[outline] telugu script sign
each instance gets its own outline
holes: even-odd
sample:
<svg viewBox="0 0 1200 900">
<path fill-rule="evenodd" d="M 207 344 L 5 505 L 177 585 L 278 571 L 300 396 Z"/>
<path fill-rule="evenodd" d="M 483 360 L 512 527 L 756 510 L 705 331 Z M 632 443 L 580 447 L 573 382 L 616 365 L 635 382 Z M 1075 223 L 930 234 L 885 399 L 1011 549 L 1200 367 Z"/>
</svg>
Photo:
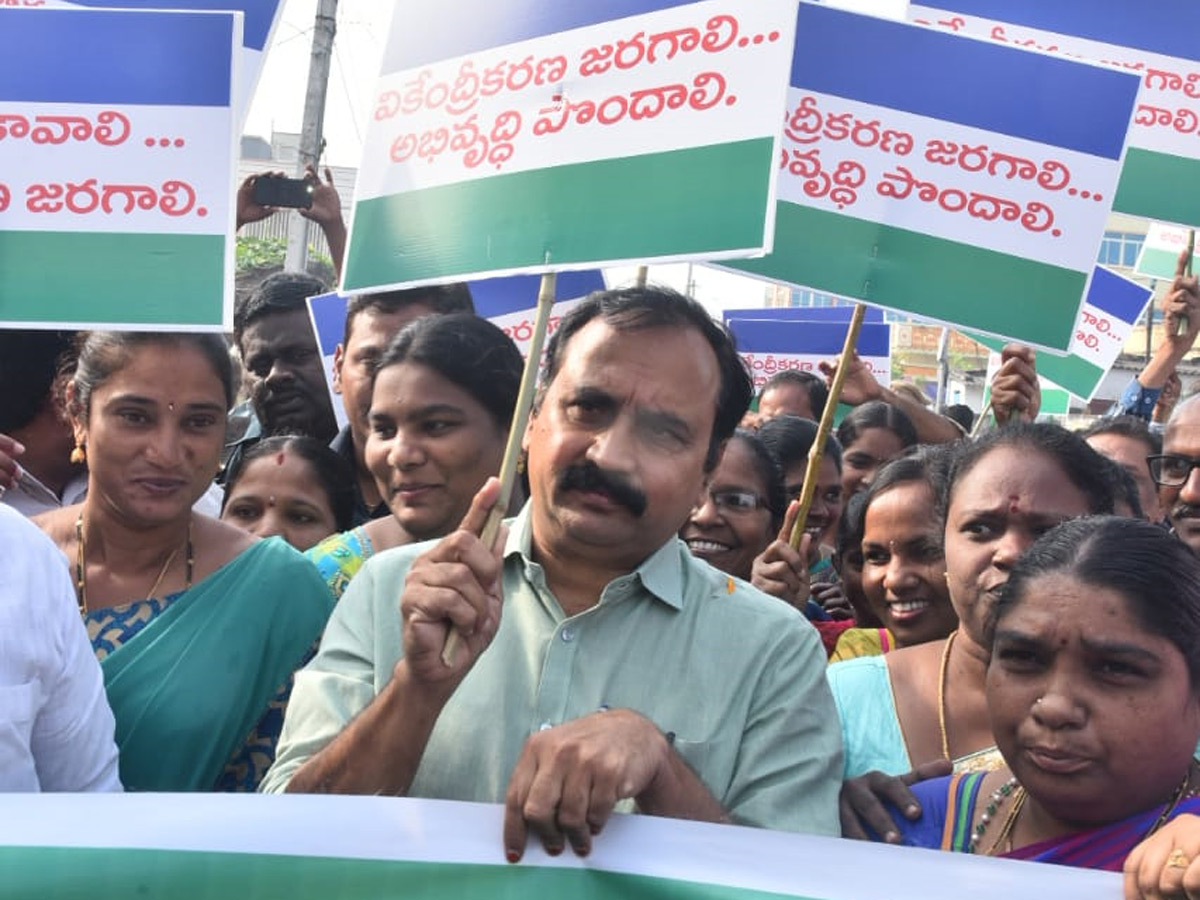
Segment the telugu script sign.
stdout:
<svg viewBox="0 0 1200 900">
<path fill-rule="evenodd" d="M 842 352 L 849 322 L 810 321 L 755 318 L 756 312 L 749 309 L 726 312 L 726 323 L 736 338 L 739 352 L 750 370 L 756 392 L 777 372 L 788 370 L 814 373 L 822 378 L 818 363 L 830 362 Z M 890 325 L 882 323 L 863 323 L 856 344 L 858 356 L 881 385 L 889 386 L 891 378 L 890 351 Z"/>
<path fill-rule="evenodd" d="M 236 132 L 230 103 L 235 49 L 241 45 L 241 13 L 207 13 L 12 9 L 2 13 L 6 56 L 0 71 L 0 322 L 7 327 L 95 327 L 141 329 L 227 329 L 232 323 L 233 213 Z"/>
<path fill-rule="evenodd" d="M 342 289 L 352 293 L 378 287 L 627 263 L 752 255 L 767 249 L 772 231 L 774 159 L 792 41 L 794 4 L 781 0 L 615 0 L 601 4 L 534 4 L 521 0 L 479 4 L 473 0 L 404 6 L 393 24 L 358 179 Z"/>
<path fill-rule="evenodd" d="M 728 264 L 735 269 L 1050 348 L 1067 349 L 1111 205 L 1138 85 L 1135 75 L 801 2 L 782 151 L 775 251 L 767 258 Z M 871 47 L 871 53 L 847 52 L 854 47 Z"/>
<path fill-rule="evenodd" d="M 1179 255 L 1189 244 L 1189 229 L 1175 227 L 1159 223 L 1150 223 L 1147 234 L 1134 268 L 1134 273 L 1156 279 L 1173 280 L 1177 270 Z M 1200 272 L 1200 265 L 1197 265 L 1197 249 L 1193 245 L 1192 272 Z"/>
<path fill-rule="evenodd" d="M 1200 5 L 1192 0 L 1156 0 L 1151 6 L 1136 0 L 1108 0 L 1102 3 L 1068 3 L 1039 0 L 937 0 L 926 5 L 911 4 L 908 17 L 919 24 L 1064 57 L 1089 60 L 1135 74 L 1143 80 L 1128 141 L 1129 147 L 1113 202 L 1115 210 L 1133 215 L 1185 224 L 1200 224 L 1200 205 L 1195 200 L 1194 186 L 1200 181 L 1200 47 L 1195 36 L 1200 33 Z"/>
</svg>

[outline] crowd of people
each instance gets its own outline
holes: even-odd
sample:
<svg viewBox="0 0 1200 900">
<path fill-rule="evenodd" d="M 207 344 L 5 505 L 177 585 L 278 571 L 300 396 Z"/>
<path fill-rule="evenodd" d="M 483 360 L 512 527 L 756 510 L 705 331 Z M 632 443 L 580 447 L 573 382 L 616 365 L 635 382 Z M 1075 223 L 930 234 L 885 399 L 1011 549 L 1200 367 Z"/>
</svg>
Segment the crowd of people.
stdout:
<svg viewBox="0 0 1200 900">
<path fill-rule="evenodd" d="M 601 291 L 579 302 L 553 333 L 521 451 L 520 482 L 497 538 L 485 537 L 524 365 L 514 343 L 475 311 L 465 285 L 355 297 L 334 359 L 334 384 L 350 424 L 338 431 L 303 301 L 326 287 L 303 274 L 272 275 L 238 306 L 233 339 L 182 333 L 0 333 L 0 720 L 0 790 L 292 791 L 385 794 L 504 803 L 503 851 L 515 863 L 534 839 L 551 852 L 588 853 L 614 811 L 667 816 L 1121 870 L 1129 897 L 1200 897 L 1200 474 L 1200 396 L 1163 409 L 1162 392 L 1200 327 L 1198 282 L 1181 270 L 1167 297 L 1164 343 L 1119 402 L 1117 413 L 1079 434 L 1036 420 L 1039 398 L 1033 351 L 1010 346 L 992 386 L 993 427 L 970 438 L 971 423 L 938 412 L 899 385 L 885 389 L 851 356 L 842 399 L 854 408 L 821 446 L 811 510 L 793 541 L 807 465 L 829 395 L 824 377 L 780 372 L 758 395 L 727 331 L 691 298 L 652 285 Z M 227 424 L 251 421 L 230 441 Z"/>
</svg>

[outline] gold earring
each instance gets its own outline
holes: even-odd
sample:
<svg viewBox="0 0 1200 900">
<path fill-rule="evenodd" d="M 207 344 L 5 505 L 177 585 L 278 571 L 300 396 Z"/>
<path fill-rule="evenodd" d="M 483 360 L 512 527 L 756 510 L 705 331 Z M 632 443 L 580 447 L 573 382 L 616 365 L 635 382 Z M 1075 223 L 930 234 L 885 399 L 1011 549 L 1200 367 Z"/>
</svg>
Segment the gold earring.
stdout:
<svg viewBox="0 0 1200 900">
<path fill-rule="evenodd" d="M 70 454 L 69 459 L 70 463 L 79 465 L 86 463 L 86 451 L 85 446 L 82 442 L 77 442 Z"/>
</svg>

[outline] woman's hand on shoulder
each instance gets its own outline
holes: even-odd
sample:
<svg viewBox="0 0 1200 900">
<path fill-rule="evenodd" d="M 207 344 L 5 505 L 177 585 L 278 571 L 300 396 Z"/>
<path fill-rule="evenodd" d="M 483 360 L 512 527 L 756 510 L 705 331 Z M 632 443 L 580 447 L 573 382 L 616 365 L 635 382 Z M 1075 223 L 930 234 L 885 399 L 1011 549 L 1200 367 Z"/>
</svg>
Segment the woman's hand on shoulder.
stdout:
<svg viewBox="0 0 1200 900">
<path fill-rule="evenodd" d="M 1174 819 L 1136 846 L 1127 858 L 1124 868 L 1124 898 L 1131 900 L 1200 900 L 1200 817 L 1190 814 L 1183 814 Z"/>
<path fill-rule="evenodd" d="M 922 814 L 921 806 L 909 786 L 921 781 L 950 774 L 953 765 L 948 761 L 939 759 L 921 765 L 903 776 L 886 775 L 878 770 L 844 781 L 839 799 L 839 811 L 843 837 L 859 840 L 881 840 L 888 843 L 900 843 L 901 836 L 888 804 L 897 809 L 909 820 L 916 821 Z"/>
</svg>

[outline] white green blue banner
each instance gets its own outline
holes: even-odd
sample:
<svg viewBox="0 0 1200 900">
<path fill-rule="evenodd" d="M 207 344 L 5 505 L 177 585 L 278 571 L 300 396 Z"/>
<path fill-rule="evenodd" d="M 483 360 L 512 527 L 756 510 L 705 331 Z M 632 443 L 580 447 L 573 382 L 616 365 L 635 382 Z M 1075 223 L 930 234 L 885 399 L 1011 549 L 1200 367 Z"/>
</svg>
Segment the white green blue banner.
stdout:
<svg viewBox="0 0 1200 900">
<path fill-rule="evenodd" d="M 1066 356 L 1043 353 L 1038 356 L 1036 366 L 1041 376 L 1086 402 L 1091 400 L 1120 354 L 1125 343 L 1152 297 L 1152 290 L 1111 270 L 1098 266 L 1094 273 L 1086 300 L 1080 311 L 1070 349 Z M 971 332 L 968 336 L 995 351 L 1001 350 L 1005 342 Z"/>
<path fill-rule="evenodd" d="M 775 250 L 767 258 L 728 264 L 743 271 L 1043 347 L 1067 350 L 1111 206 L 1139 84 L 1137 75 L 916 26 L 801 2 L 781 155 Z"/>
<path fill-rule="evenodd" d="M 786 370 L 802 371 L 820 375 L 819 362 L 830 362 L 843 351 L 849 321 L 819 321 L 758 317 L 758 311 L 738 310 L 726 312 L 725 322 L 736 338 L 739 353 L 750 369 L 757 392 L 773 374 Z M 861 326 L 857 342 L 857 354 L 879 383 L 887 387 L 891 379 L 890 346 L 890 325 L 879 322 L 864 322 Z"/>
<path fill-rule="evenodd" d="M 1129 138 L 1129 150 L 1112 204 L 1116 211 L 1153 219 L 1186 224 L 1200 224 L 1200 207 L 1191 188 L 1200 180 L 1200 43 L 1200 5 L 1192 0 L 1155 0 L 1151 5 L 1135 0 L 935 0 L 909 6 L 909 19 L 924 25 L 1068 58 L 1085 59 L 1138 75 L 1143 81 Z M 1022 96 L 1023 102 L 1040 104 L 1040 96 Z"/>
<path fill-rule="evenodd" d="M 9 327 L 224 330 L 232 325 L 234 207 L 237 131 L 232 105 L 237 49 L 242 45 L 242 14 L 227 12 L 169 12 L 16 8 L 1 12 L 6 55 L 0 69 L 0 326 Z"/>
<path fill-rule="evenodd" d="M 1173 280 L 1176 272 L 1180 253 L 1189 245 L 1189 229 L 1155 222 L 1151 222 L 1134 268 L 1136 274 L 1156 279 Z M 1192 267 L 1194 272 L 1200 272 L 1197 247 L 1193 246 Z"/>
<path fill-rule="evenodd" d="M 407 900 L 528 900 L 532 898 L 587 898 L 591 900 L 945 900 L 1010 900 L 1015 897 L 1052 897 L 1056 900 L 1118 900 L 1122 890 L 1120 875 L 1058 866 L 642 816 L 614 815 L 584 860 L 568 852 L 554 859 L 533 845 L 518 865 L 504 862 L 501 806 L 397 798 L 282 795 L 7 795 L 0 823 L 0 891 L 11 898 L 87 898 L 91 900 L 259 900 L 378 900 L 392 897 Z"/>
<path fill-rule="evenodd" d="M 15 7 L 50 9 L 72 8 L 79 9 L 98 9 L 109 8 L 155 10 L 210 11 L 241 11 L 244 17 L 243 41 L 239 54 L 238 76 L 234 91 L 234 106 L 239 134 L 254 93 L 266 52 L 278 20 L 283 0 L 20 0 L 20 2 L 0 2 L 0 14 Z"/>
<path fill-rule="evenodd" d="M 341 290 L 351 294 L 384 287 L 632 263 L 759 255 L 771 246 L 778 128 L 795 28 L 794 0 L 607 0 L 603 3 L 548 3 L 531 0 L 445 0 L 405 6 L 392 24 L 359 172 Z"/>
</svg>

